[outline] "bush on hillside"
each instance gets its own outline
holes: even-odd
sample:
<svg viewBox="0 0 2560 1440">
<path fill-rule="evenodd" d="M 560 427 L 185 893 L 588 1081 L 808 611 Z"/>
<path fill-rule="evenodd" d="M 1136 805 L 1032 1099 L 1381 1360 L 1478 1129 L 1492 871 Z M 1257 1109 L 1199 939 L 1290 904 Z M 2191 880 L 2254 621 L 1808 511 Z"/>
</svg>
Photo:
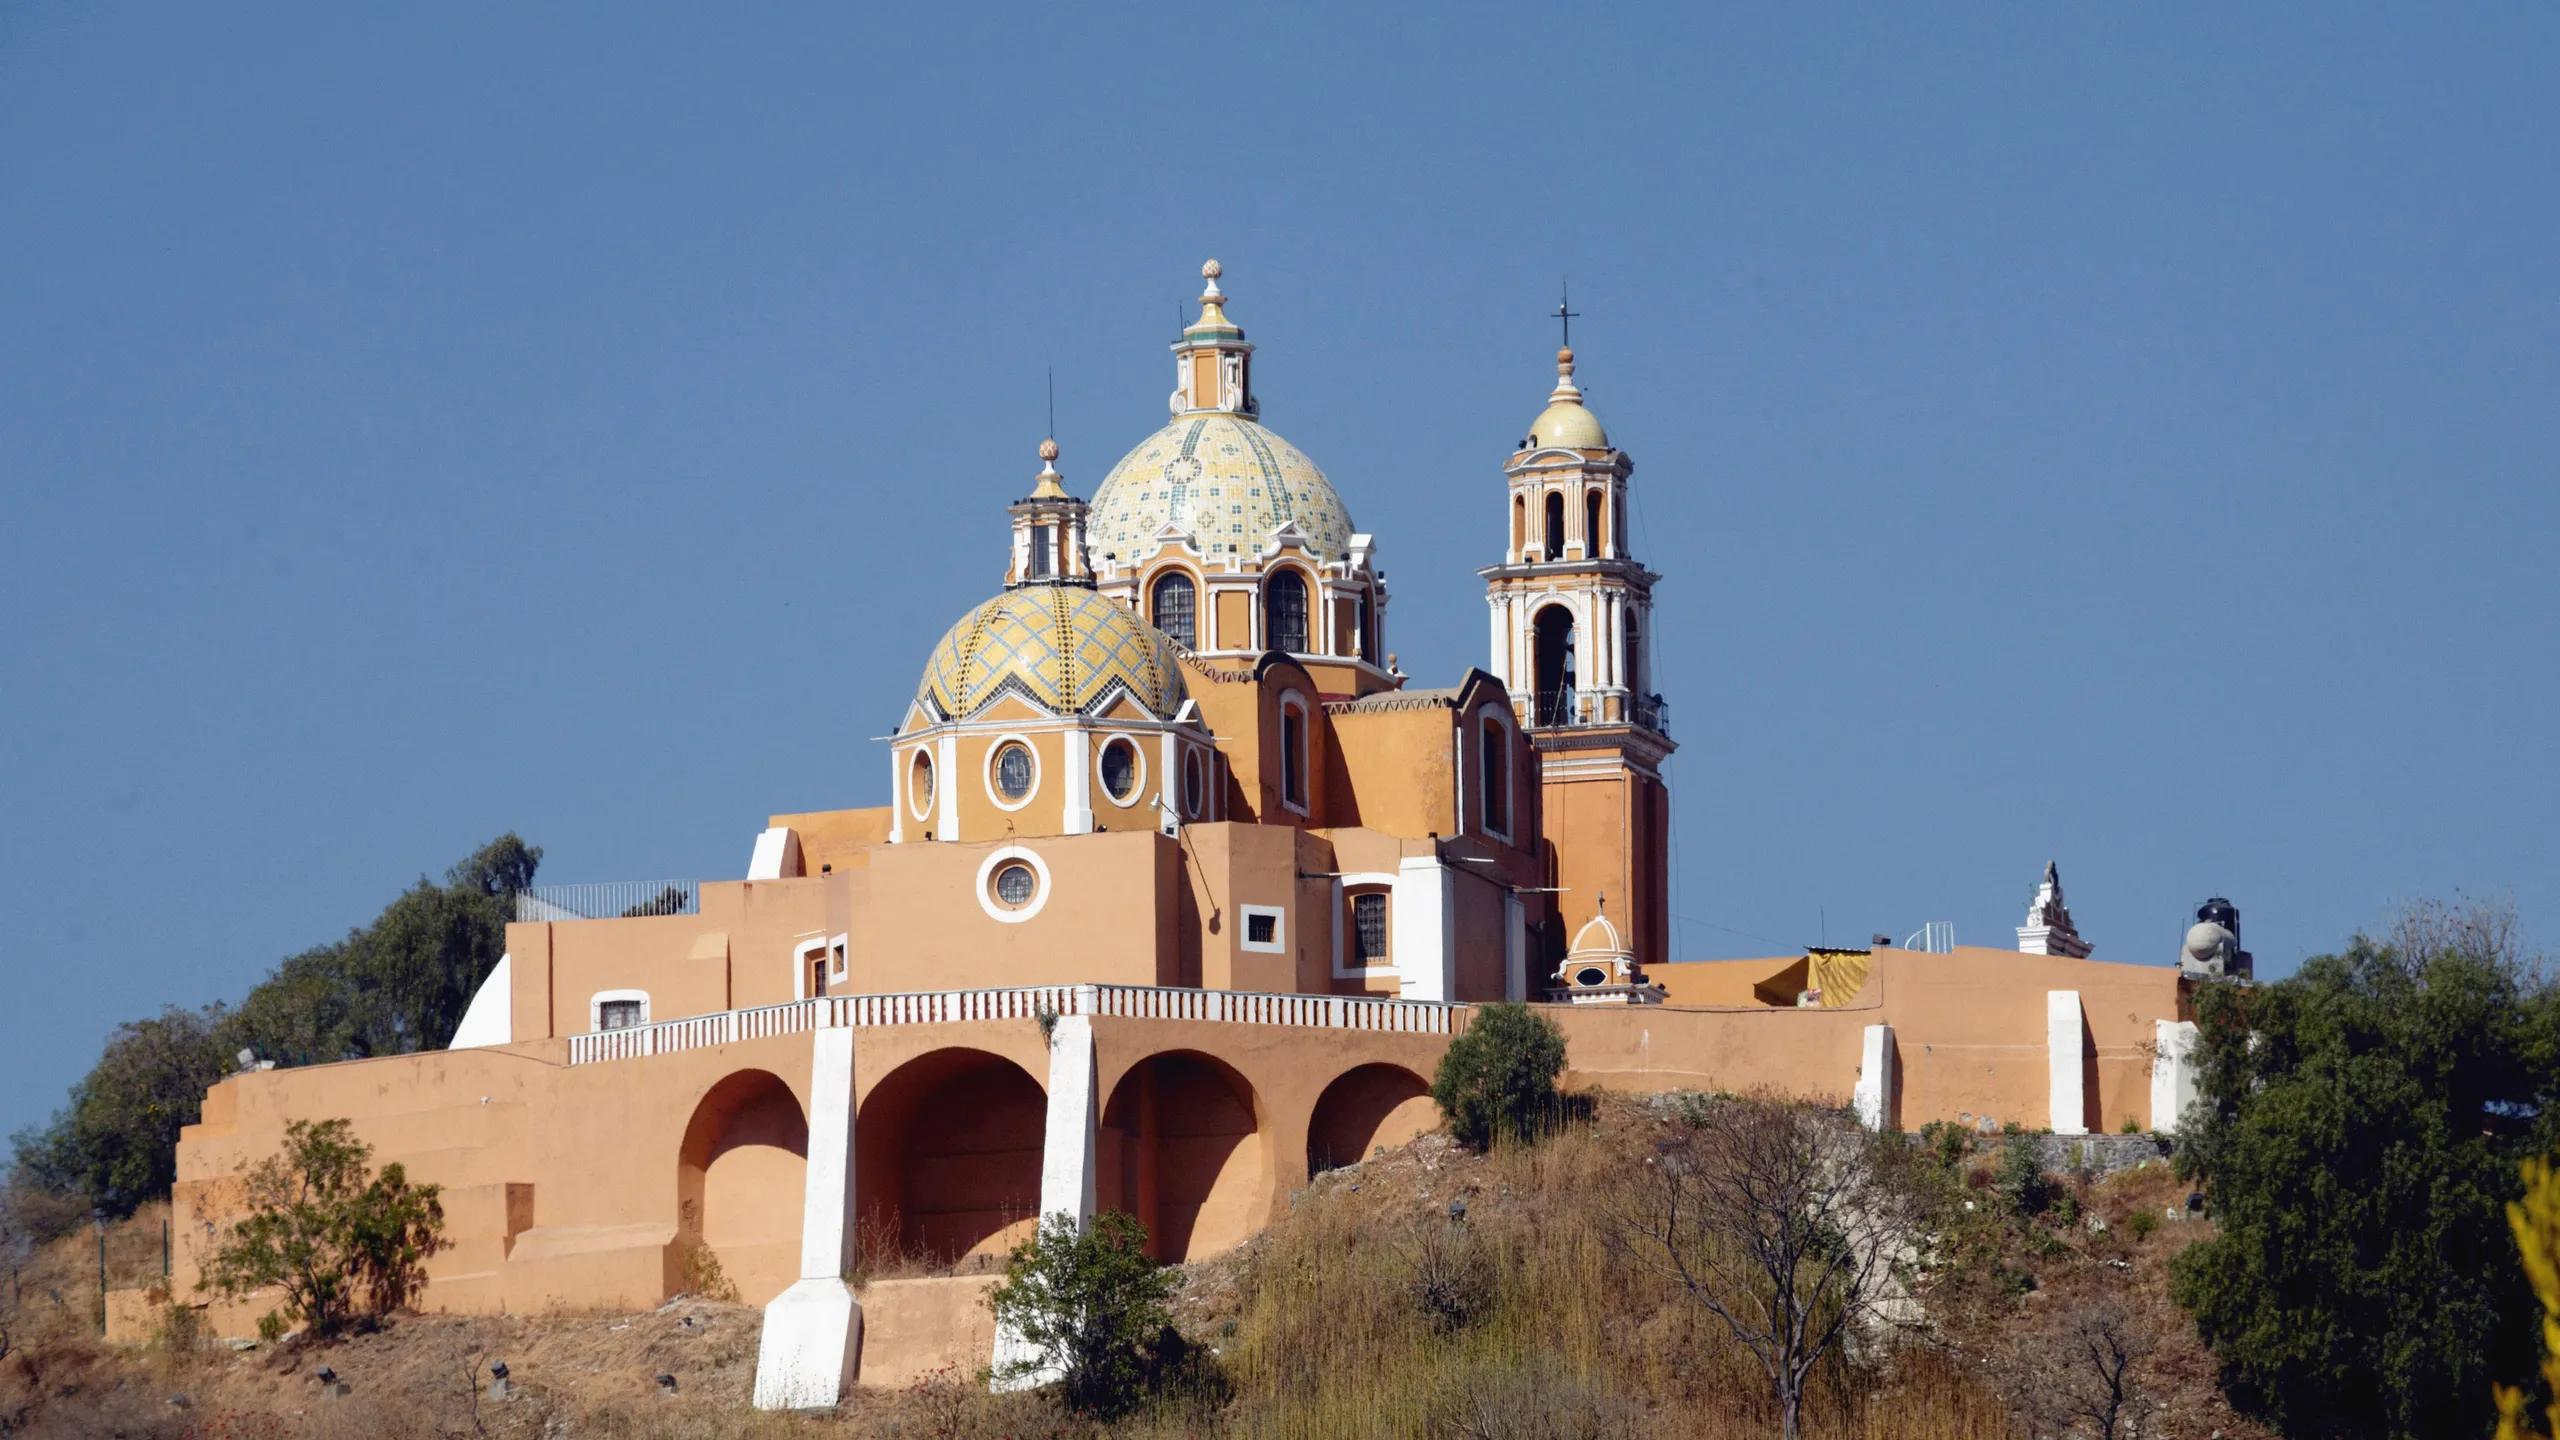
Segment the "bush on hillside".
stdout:
<svg viewBox="0 0 2560 1440">
<path fill-rule="evenodd" d="M 283 1290 L 287 1314 L 315 1335 L 334 1334 L 360 1313 L 387 1314 L 402 1307 L 425 1283 L 424 1262 L 444 1246 L 439 1186 L 412 1186 L 397 1162 L 367 1177 L 370 1147 L 355 1139 L 346 1119 L 292 1122 L 283 1149 L 248 1172 L 245 1197 L 248 1214 L 222 1239 L 197 1287 L 234 1298 L 271 1286 Z"/>
<path fill-rule="evenodd" d="M 2524 1386 L 2498 1385 L 2494 1397 L 2501 1419 L 2495 1440 L 2549 1440 L 2560 1435 L 2560 1175 L 2548 1161 L 2535 1159 L 2523 1166 L 2524 1196 L 2506 1207 L 2507 1218 L 2522 1255 L 2523 1267 L 2542 1309 L 2540 1376 L 2543 1388 L 2543 1427 L 2537 1432 L 2529 1415 L 2530 1400 Z"/>
<path fill-rule="evenodd" d="M 1132 1216 L 1107 1211 L 1083 1228 L 1065 1211 L 1043 1217 L 1035 1237 L 1012 1250 L 1004 1278 L 988 1296 L 1000 1328 L 1019 1340 L 1030 1357 L 998 1366 L 999 1380 L 1058 1380 L 1067 1406 L 1081 1413 L 1109 1419 L 1130 1412 L 1146 1397 L 1171 1320 L 1163 1302 L 1171 1289 L 1171 1276 L 1145 1254 L 1146 1231 Z"/>
<path fill-rule="evenodd" d="M 2016 1136 L 2005 1141 L 1996 1180 L 1996 1187 L 2008 1212 L 2022 1219 L 2030 1218 L 2044 1211 L 2053 1198 L 2052 1188 L 2041 1167 L 2040 1145 L 2034 1136 Z"/>
<path fill-rule="evenodd" d="M 2253 988 L 2221 983 L 2197 994 L 2199 1099 L 2179 1137 L 2182 1173 L 2206 1180 L 2219 1233 L 2180 1255 L 2174 1291 L 2217 1354 L 2233 1400 L 2292 1434 L 2349 1437 L 2487 1433 L 2493 1421 L 2492 1384 L 2533 1377 L 2535 1295 L 2516 1265 L 2503 1207 L 2521 1193 L 2520 1163 L 2560 1141 L 2560 994 L 2537 979 L 2494 914 L 2432 910 L 2384 941 L 2360 937 L 2345 954 L 2311 959 L 2291 978 Z"/>
<path fill-rule="evenodd" d="M 239 1050 L 288 1066 L 434 1049 L 447 1044 L 474 992 L 500 959 L 516 893 L 530 884 L 542 853 L 507 833 L 450 867 L 441 886 L 424 879 L 392 901 L 372 923 L 337 941 L 289 957 L 236 1008 L 168 1009 L 155 1018 L 127 1023 L 112 1033 L 97 1064 L 71 1091 L 68 1104 L 45 1125 L 15 1134 L 9 1188 L 22 1195 L 59 1197 L 58 1206 L 14 1206 L 24 1215 L 51 1214 L 57 1223 L 38 1232 L 51 1239 L 98 1210 L 119 1219 L 172 1188 L 178 1132 L 198 1119 L 204 1091 L 230 1071 Z"/>
<path fill-rule="evenodd" d="M 1467 1032 L 1451 1041 L 1430 1090 L 1454 1139 L 1479 1151 L 1500 1140 L 1530 1140 L 1554 1123 L 1562 1112 L 1562 1100 L 1555 1083 L 1565 1064 L 1565 1042 L 1555 1024 L 1518 1003 L 1479 1006 Z"/>
</svg>

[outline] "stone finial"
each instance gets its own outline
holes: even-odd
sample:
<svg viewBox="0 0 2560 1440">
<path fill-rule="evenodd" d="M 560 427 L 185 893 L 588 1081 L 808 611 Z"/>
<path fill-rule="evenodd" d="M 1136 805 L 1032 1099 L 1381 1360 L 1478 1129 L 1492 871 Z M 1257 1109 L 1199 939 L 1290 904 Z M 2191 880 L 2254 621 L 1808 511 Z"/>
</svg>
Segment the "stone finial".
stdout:
<svg viewBox="0 0 2560 1440">
<path fill-rule="evenodd" d="M 1223 273 L 1222 265 L 1214 257 L 1202 264 L 1201 271 L 1204 282 L 1204 289 L 1201 300 L 1205 305 L 1222 301 L 1224 297 L 1218 282 Z"/>
</svg>

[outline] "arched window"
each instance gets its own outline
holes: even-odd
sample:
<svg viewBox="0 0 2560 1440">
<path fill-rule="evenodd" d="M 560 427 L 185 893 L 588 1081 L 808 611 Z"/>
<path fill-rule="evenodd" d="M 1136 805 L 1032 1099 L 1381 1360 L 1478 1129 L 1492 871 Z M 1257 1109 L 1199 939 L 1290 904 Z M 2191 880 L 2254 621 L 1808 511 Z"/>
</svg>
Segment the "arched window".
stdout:
<svg viewBox="0 0 2560 1440">
<path fill-rule="evenodd" d="M 1497 716 L 1489 713 L 1483 717 L 1480 728 L 1480 765 L 1481 825 L 1484 830 L 1506 838 L 1510 833 L 1508 792 L 1511 764 L 1508 730 Z"/>
<path fill-rule="evenodd" d="M 1154 587 L 1151 611 L 1153 626 L 1186 649 L 1197 649 L 1195 586 L 1187 575 L 1177 572 L 1164 575 Z"/>
<path fill-rule="evenodd" d="M 1354 894 L 1350 899 L 1352 954 L 1354 963 L 1364 967 L 1381 966 L 1389 963 L 1388 944 L 1388 895 L 1383 891 L 1371 890 Z"/>
<path fill-rule="evenodd" d="M 1565 541 L 1565 504 L 1561 491 L 1550 491 L 1545 498 L 1545 559 L 1554 560 L 1562 558 Z"/>
<path fill-rule="evenodd" d="M 1571 724 L 1575 709 L 1575 619 L 1570 607 L 1558 602 L 1539 609 L 1533 620 L 1535 695 L 1533 707 L 1534 723 L 1541 726 Z"/>
<path fill-rule="evenodd" d="M 1308 651 L 1308 600 L 1305 583 L 1297 570 L 1284 568 L 1275 572 L 1265 584 L 1265 648 L 1297 653 Z"/>
<path fill-rule="evenodd" d="M 1511 531 L 1511 550 L 1514 556 L 1521 556 L 1528 541 L 1525 498 L 1515 494 L 1513 509 Z"/>
<path fill-rule="evenodd" d="M 1604 553 L 1604 533 L 1602 527 L 1602 510 L 1603 502 L 1600 490 L 1595 488 L 1586 492 L 1585 500 L 1586 520 L 1585 532 L 1586 556 L 1596 558 Z"/>
</svg>

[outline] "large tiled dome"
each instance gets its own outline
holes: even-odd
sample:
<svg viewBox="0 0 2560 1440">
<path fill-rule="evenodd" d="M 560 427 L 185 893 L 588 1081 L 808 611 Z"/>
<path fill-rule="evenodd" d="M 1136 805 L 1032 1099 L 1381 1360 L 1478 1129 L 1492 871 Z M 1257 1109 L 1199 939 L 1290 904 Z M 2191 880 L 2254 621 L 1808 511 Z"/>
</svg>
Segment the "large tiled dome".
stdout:
<svg viewBox="0 0 2560 1440">
<path fill-rule="evenodd" d="M 917 697 L 946 718 L 966 718 L 1002 695 L 1014 694 L 1057 714 L 1093 714 L 1123 689 L 1157 718 L 1170 718 L 1187 695 L 1173 642 L 1122 606 L 1085 588 L 1036 586 L 1006 592 L 978 606 L 953 626 L 932 650 Z"/>
<path fill-rule="evenodd" d="M 1188 533 L 1204 555 L 1258 555 L 1278 527 L 1293 520 L 1321 561 L 1340 561 L 1347 553 L 1353 523 L 1324 473 L 1293 445 L 1253 420 L 1233 413 L 1194 413 L 1182 415 L 1132 449 L 1107 475 L 1094 494 L 1088 522 L 1088 543 L 1097 556 L 1123 568 L 1151 552 L 1168 523 Z"/>
</svg>

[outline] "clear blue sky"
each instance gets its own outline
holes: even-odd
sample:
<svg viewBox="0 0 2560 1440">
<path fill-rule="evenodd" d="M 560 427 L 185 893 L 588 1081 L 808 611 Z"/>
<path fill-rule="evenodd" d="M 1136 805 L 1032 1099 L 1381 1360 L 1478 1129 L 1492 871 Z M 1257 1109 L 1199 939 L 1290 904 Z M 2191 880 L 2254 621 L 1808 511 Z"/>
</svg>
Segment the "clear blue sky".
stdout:
<svg viewBox="0 0 2560 1440">
<path fill-rule="evenodd" d="M 2560 15 L 2546 7 L 2022 7 L 1157 10 L 953 7 L 129 6 L 14 3 L 0 10 L 0 845 L 13 1002 L 0 1012 L 0 1126 L 41 1118 L 118 1019 L 241 994 L 281 956 L 366 920 L 400 887 L 511 827 L 546 849 L 550 880 L 738 875 L 767 812 L 885 801 L 881 747 L 938 631 L 998 582 L 1005 502 L 1035 471 L 1045 368 L 1055 365 L 1063 469 L 1080 493 L 1164 418 L 1167 340 L 1212 253 L 1254 341 L 1267 421 L 1325 465 L 1391 572 L 1390 643 L 1422 684 L 1484 660 L 1480 583 L 1504 529 L 1499 462 L 1544 400 L 1558 276 L 1569 272 L 1592 403 L 1638 462 L 1640 550 L 1662 573 L 1659 676 L 1676 709 L 1676 936 L 1685 955 L 1751 954 L 1952 920 L 1961 941 L 2005 944 L 2048 857 L 2102 954 L 2165 963 L 2196 900 L 2231 894 L 2263 968 L 2279 973 L 2420 894 L 2510 895 L 2541 937 L 2557 912 L 2560 452 Z"/>
</svg>

